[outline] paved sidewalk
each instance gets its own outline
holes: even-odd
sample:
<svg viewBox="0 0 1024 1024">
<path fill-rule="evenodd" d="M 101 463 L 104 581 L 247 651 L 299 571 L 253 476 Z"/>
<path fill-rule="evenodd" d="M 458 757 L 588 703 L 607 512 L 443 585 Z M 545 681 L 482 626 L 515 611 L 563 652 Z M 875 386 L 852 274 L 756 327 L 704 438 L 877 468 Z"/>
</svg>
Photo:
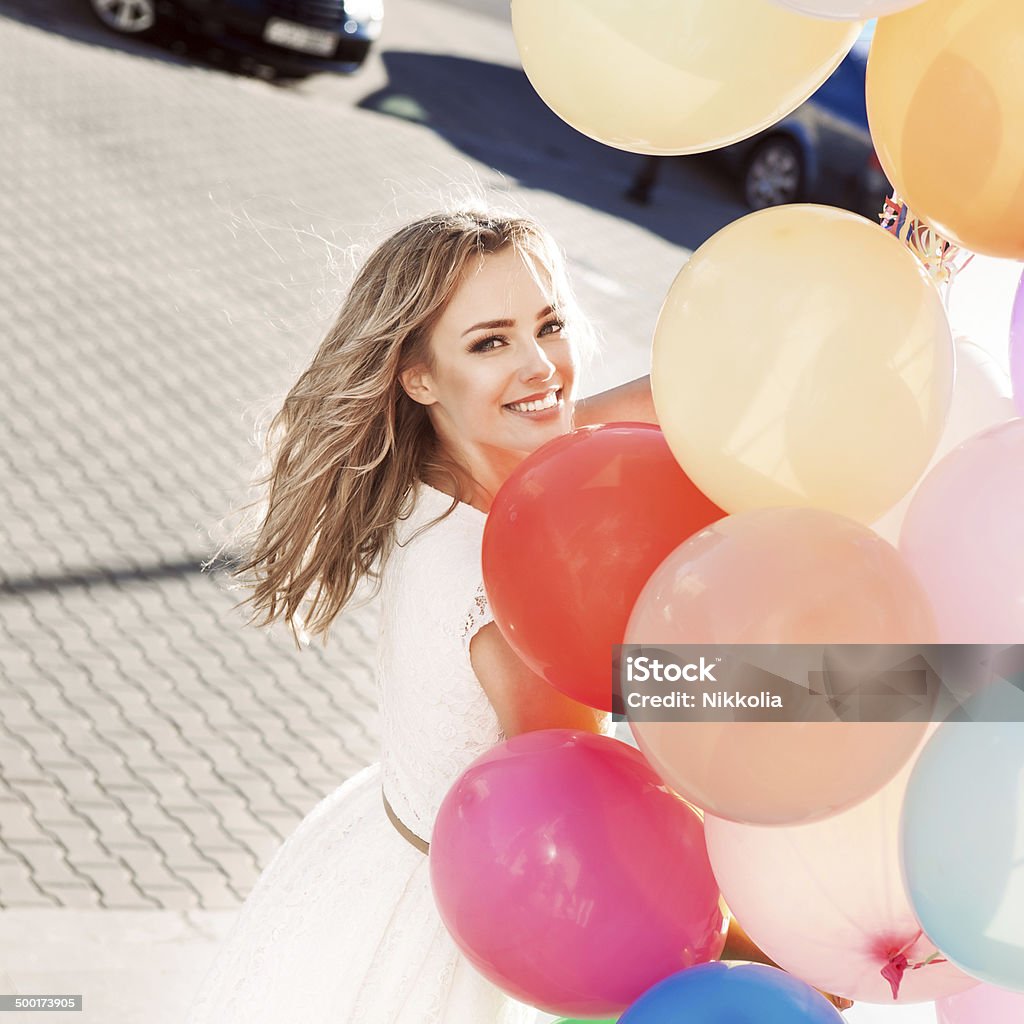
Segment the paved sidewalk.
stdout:
<svg viewBox="0 0 1024 1024">
<path fill-rule="evenodd" d="M 643 372 L 658 305 L 688 251 L 680 239 L 735 217 L 736 207 L 720 190 L 689 195 L 687 174 L 667 178 L 662 211 L 633 209 L 621 197 L 631 170 L 626 154 L 593 160 L 591 146 L 552 118 L 538 135 L 505 86 L 523 81 L 506 21 L 428 0 L 392 0 L 382 52 L 358 77 L 313 79 L 295 88 L 279 88 L 143 46 L 117 43 L 91 23 L 78 0 L 0 0 L 0 240 L 3 378 L 0 384 L 0 830 L 0 992 L 83 993 L 83 1022 L 177 1021 L 236 909 L 278 845 L 320 798 L 377 755 L 373 676 L 376 611 L 372 605 L 340 619 L 329 647 L 295 650 L 286 631 L 245 628 L 224 571 L 199 572 L 226 534 L 221 519 L 244 500 L 256 457 L 249 435 L 327 327 L 361 247 L 404 218 L 433 208 L 464 181 L 496 190 L 544 219 L 568 248 L 579 292 L 609 340 L 590 387 L 606 386 Z"/>
</svg>

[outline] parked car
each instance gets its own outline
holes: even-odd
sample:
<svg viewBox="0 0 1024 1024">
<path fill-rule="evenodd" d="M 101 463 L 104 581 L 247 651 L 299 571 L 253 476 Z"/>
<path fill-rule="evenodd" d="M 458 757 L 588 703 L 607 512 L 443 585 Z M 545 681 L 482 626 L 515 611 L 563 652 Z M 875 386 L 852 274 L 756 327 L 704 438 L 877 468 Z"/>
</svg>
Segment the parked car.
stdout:
<svg viewBox="0 0 1024 1024">
<path fill-rule="evenodd" d="M 868 52 L 874 29 L 874 21 L 867 24 L 851 51 L 830 78 L 796 111 L 760 134 L 722 150 L 721 157 L 738 173 L 743 196 L 751 210 L 800 201 L 824 201 L 849 208 L 875 218 L 891 189 L 875 153 L 868 126 L 865 95 L 865 80 Z"/>
<path fill-rule="evenodd" d="M 827 81 L 807 101 L 786 118 L 750 138 L 707 155 L 737 175 L 745 202 L 752 209 L 804 201 L 817 201 L 845 207 L 875 219 L 891 189 L 875 153 L 868 126 L 865 91 L 867 57 L 875 22 L 868 22 L 851 51 Z M 625 194 L 628 199 L 646 205 L 667 157 L 645 157 Z"/>
<path fill-rule="evenodd" d="M 304 75 L 319 71 L 350 71 L 360 67 L 381 30 L 383 15 L 383 0 L 89 0 L 92 11 L 105 26 L 121 34 L 139 36 L 156 34 L 160 28 L 173 26 L 214 39 L 220 47 L 242 53 L 287 75 Z"/>
</svg>

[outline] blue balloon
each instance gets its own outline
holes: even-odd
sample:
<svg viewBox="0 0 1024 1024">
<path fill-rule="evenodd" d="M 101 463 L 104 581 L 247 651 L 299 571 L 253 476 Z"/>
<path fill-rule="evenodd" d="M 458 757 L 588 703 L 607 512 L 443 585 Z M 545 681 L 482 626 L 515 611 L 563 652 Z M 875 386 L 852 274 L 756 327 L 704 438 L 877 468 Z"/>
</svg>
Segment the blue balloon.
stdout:
<svg viewBox="0 0 1024 1024">
<path fill-rule="evenodd" d="M 910 775 L 901 824 L 901 850 L 906 891 L 921 926 L 945 957 L 969 975 L 999 987 L 1024 991 L 1024 706 L 1021 692 L 1006 684 L 985 695 L 994 706 L 987 711 L 988 721 L 951 721 L 942 725 L 929 740 Z M 1000 697 L 1006 708 L 994 704 Z"/>
<path fill-rule="evenodd" d="M 827 999 L 799 979 L 778 969 L 758 964 L 731 964 L 716 962 L 703 964 L 680 971 L 655 985 L 634 1002 L 620 1019 L 618 1024 L 843 1024 L 843 1018 Z"/>
</svg>

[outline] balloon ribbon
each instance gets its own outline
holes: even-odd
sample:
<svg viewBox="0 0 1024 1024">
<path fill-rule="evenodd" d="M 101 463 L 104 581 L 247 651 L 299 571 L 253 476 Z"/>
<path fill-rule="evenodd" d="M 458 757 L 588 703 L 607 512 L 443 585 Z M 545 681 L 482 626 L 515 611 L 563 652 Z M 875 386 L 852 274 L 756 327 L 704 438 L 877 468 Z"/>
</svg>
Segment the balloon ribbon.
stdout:
<svg viewBox="0 0 1024 1024">
<path fill-rule="evenodd" d="M 938 951 L 933 953 L 923 960 L 917 963 L 910 963 L 905 952 L 909 948 L 921 938 L 924 932 L 920 932 L 904 946 L 890 955 L 887 963 L 880 970 L 882 977 L 890 984 L 894 1001 L 898 999 L 903 976 L 907 970 L 916 970 L 933 963 L 942 963 L 947 962 Z"/>
<path fill-rule="evenodd" d="M 945 238 L 929 224 L 914 215 L 897 193 L 893 192 L 892 196 L 885 200 L 884 207 L 879 216 L 881 227 L 901 240 L 917 257 L 937 284 L 950 286 L 958 273 L 973 260 L 973 254 Z"/>
</svg>

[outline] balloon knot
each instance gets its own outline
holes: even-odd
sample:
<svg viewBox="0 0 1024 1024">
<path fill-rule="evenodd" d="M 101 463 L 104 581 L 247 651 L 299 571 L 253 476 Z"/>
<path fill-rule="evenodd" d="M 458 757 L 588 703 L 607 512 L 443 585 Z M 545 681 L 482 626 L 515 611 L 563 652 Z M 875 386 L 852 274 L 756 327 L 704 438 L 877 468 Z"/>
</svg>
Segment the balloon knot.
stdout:
<svg viewBox="0 0 1024 1024">
<path fill-rule="evenodd" d="M 883 978 L 890 984 L 894 1001 L 898 999 L 902 978 L 909 965 L 908 959 L 902 951 L 891 956 L 880 972 Z"/>
</svg>

